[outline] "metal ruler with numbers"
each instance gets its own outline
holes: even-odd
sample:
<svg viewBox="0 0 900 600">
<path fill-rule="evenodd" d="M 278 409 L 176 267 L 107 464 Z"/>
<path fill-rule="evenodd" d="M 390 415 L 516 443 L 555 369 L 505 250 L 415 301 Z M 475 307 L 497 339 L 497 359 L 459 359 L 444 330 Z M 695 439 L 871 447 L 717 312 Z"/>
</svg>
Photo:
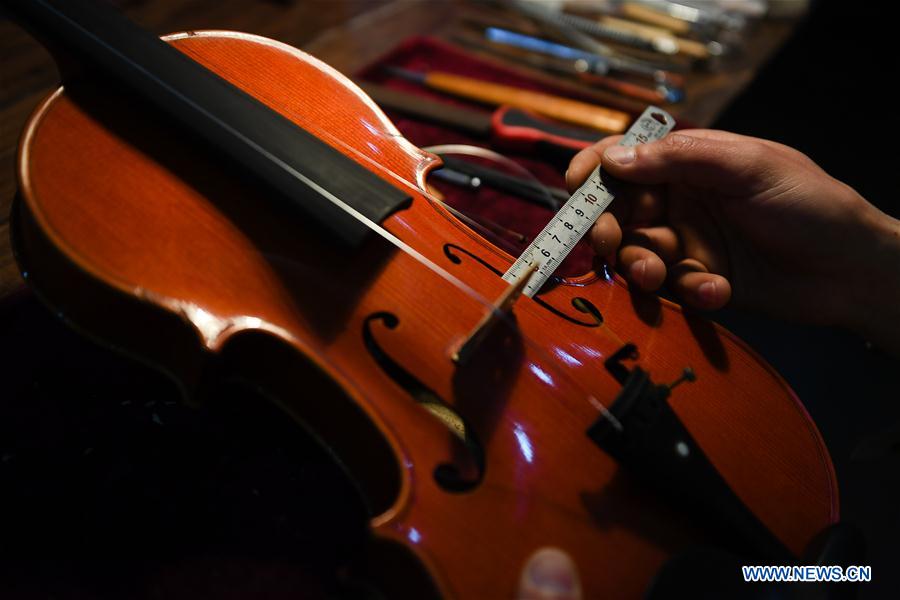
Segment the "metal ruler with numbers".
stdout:
<svg viewBox="0 0 900 600">
<path fill-rule="evenodd" d="M 522 293 L 530 297 L 534 296 L 609 205 L 615 197 L 602 182 L 599 166 L 569 199 L 548 224 L 503 275 L 505 281 L 513 283 L 536 267 Z M 619 145 L 632 146 L 663 138 L 674 127 L 674 119 L 662 109 L 649 106 L 627 131 Z"/>
</svg>

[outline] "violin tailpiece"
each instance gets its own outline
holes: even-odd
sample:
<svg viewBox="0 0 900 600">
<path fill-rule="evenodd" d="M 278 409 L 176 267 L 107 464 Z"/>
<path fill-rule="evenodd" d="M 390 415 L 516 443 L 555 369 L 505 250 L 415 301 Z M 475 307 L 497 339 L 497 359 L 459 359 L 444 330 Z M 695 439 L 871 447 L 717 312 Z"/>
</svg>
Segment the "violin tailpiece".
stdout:
<svg viewBox="0 0 900 600">
<path fill-rule="evenodd" d="M 791 562 L 796 559 L 785 546 L 751 511 L 734 492 L 691 435 L 667 401 L 673 388 L 683 382 L 696 380 L 693 370 L 687 367 L 680 378 L 670 385 L 654 383 L 647 372 L 636 366 L 629 371 L 622 363 L 623 359 L 637 359 L 637 348 L 632 344 L 627 344 L 605 361 L 608 370 L 623 386 L 608 411 L 623 425 L 619 430 L 611 425 L 608 418 L 601 416 L 587 431 L 588 437 L 634 476 L 684 509 L 687 513 L 697 515 L 695 522 L 713 524 L 716 536 L 728 531 L 735 535 L 722 537 L 735 540 L 743 552 L 761 558 Z"/>
</svg>

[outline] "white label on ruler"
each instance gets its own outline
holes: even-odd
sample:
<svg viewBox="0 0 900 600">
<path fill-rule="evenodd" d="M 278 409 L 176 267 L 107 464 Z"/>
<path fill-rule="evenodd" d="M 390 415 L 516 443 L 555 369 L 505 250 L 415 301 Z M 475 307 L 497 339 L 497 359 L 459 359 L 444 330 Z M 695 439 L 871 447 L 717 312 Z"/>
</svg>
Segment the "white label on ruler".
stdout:
<svg viewBox="0 0 900 600">
<path fill-rule="evenodd" d="M 513 284 L 532 265 L 537 265 L 536 269 L 522 293 L 532 298 L 615 198 L 602 182 L 598 167 L 572 196 L 512 265 L 502 277 L 506 281 Z M 674 127 L 674 119 L 661 109 L 649 106 L 627 131 L 619 145 L 632 146 L 663 138 Z"/>
</svg>

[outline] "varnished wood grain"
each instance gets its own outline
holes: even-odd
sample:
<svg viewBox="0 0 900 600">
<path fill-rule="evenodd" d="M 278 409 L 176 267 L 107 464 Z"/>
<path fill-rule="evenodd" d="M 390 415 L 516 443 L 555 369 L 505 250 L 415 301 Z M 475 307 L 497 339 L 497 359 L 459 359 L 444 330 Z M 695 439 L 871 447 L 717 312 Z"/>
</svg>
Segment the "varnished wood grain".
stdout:
<svg viewBox="0 0 900 600">
<path fill-rule="evenodd" d="M 460 30 L 462 20 L 472 14 L 493 14 L 489 8 L 473 3 L 421 0 L 139 0 L 123 1 L 119 4 L 130 17 L 159 34 L 192 29 L 224 29 L 257 33 L 306 49 L 346 73 L 354 72 L 407 36 L 429 33 L 447 37 Z M 0 20 L 0 226 L 6 223 L 15 189 L 13 165 L 19 135 L 28 117 L 43 97 L 58 83 L 59 77 L 51 57 L 41 46 L 14 24 Z M 740 55 L 727 63 L 722 72 L 693 74 L 689 76 L 687 101 L 675 111 L 676 115 L 700 126 L 707 126 L 752 79 L 756 71 L 783 43 L 794 27 L 790 22 L 762 23 Z M 7 234 L 0 237 L 0 298 L 21 287 L 21 280 L 13 265 Z M 565 85 L 565 81 L 532 69 L 520 68 L 539 79 Z"/>
<path fill-rule="evenodd" d="M 673 553 L 706 537 L 701 528 L 638 485 L 584 434 L 600 414 L 596 402 L 609 404 L 620 386 L 601 364 L 627 340 L 639 345 L 642 365 L 659 381 L 673 381 L 687 365 L 697 373 L 698 381 L 676 388 L 671 405 L 733 489 L 790 549 L 799 553 L 817 531 L 838 519 L 838 501 L 833 470 L 822 440 L 800 403 L 779 376 L 729 333 L 654 297 L 631 295 L 621 282 L 592 274 L 544 292 L 541 299 L 572 319 L 585 318 L 571 303 L 577 296 L 590 300 L 605 317 L 600 327 L 577 326 L 524 297 L 516 303 L 515 320 L 464 367 L 454 366 L 449 355 L 506 285 L 485 264 L 503 272 L 513 258 L 476 235 L 421 192 L 422 177 L 434 160 L 401 139 L 384 116 L 337 73 L 283 45 L 256 38 L 218 33 L 184 35 L 172 41 L 182 50 L 413 196 L 413 206 L 388 218 L 384 228 L 438 266 L 436 270 L 377 236 L 363 253 L 340 252 L 269 202 L 267 192 L 240 178 L 140 102 L 92 83 L 77 84 L 47 102 L 29 127 L 20 166 L 24 210 L 22 251 L 37 290 L 69 319 L 89 331 L 106 330 L 134 353 L 154 352 L 161 364 L 198 377 L 249 340 L 260 340 L 257 351 L 245 354 L 268 379 L 256 382 L 265 389 L 282 391 L 278 401 L 294 414 L 309 414 L 332 427 L 319 433 L 335 448 L 357 447 L 359 429 L 376 432 L 393 459 L 371 461 L 367 481 L 400 479 L 371 522 L 377 537 L 404 545 L 426 566 L 442 592 L 452 597 L 513 597 L 518 570 L 528 554 L 541 545 L 557 545 L 572 553 L 580 568 L 588 597 L 637 597 L 660 564 Z M 481 484 L 467 493 L 448 493 L 431 476 L 437 465 L 450 463 L 469 473 L 474 467 L 460 440 L 379 366 L 363 333 L 369 331 L 383 350 L 466 418 L 484 448 L 487 465 Z M 360 408 L 368 426 L 341 428 L 342 397 Z M 320 373 L 328 393 L 309 392 L 296 377 L 313 372 Z M 178 334 L 151 326 L 160 313 L 182 328 Z M 372 317 L 385 311 L 397 318 L 394 327 Z M 131 308 L 126 314 L 112 309 L 123 302 Z M 446 274 L 467 283 L 460 288 Z"/>
<path fill-rule="evenodd" d="M 387 4 L 389 0 L 114 0 L 128 16 L 147 28 L 160 34 L 195 29 L 222 29 L 253 32 L 301 46 L 323 31 L 345 22 L 355 16 Z M 5 229 L 15 191 L 14 165 L 17 144 L 26 120 L 40 102 L 59 82 L 59 74 L 53 59 L 43 47 L 18 26 L 4 18 L 0 22 L 0 226 L 4 227 L 0 240 L 0 298 L 21 287 L 21 280 L 16 269 L 10 266 L 12 255 Z"/>
</svg>

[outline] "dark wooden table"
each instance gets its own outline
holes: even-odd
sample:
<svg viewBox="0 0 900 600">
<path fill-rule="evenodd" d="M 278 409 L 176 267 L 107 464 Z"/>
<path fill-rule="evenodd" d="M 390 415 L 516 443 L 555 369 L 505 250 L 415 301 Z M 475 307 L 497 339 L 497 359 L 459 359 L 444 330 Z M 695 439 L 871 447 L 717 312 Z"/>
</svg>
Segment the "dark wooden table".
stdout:
<svg viewBox="0 0 900 600">
<path fill-rule="evenodd" d="M 191 29 L 219 29 L 247 31 L 270 37 L 307 50 L 345 73 L 352 73 L 409 35 L 428 33 L 447 38 L 460 29 L 464 20 L 472 17 L 497 16 L 495 10 L 480 3 L 454 0 L 118 0 L 119 4 L 132 19 L 160 34 Z M 40 45 L 13 23 L 0 20 L 0 195 L 0 299 L 23 286 L 9 244 L 9 212 L 15 192 L 15 160 L 18 138 L 30 114 L 44 96 L 58 84 L 59 76 L 51 57 Z M 731 101 L 753 78 L 757 71 L 787 39 L 794 26 L 788 22 L 767 22 L 761 24 L 742 53 L 727 62 L 717 72 L 692 74 L 689 78 L 689 100 L 672 111 L 678 116 L 701 126 L 709 126 Z"/>
<path fill-rule="evenodd" d="M 304 46 L 305 50 L 315 55 L 345 73 L 353 73 L 409 35 L 427 33 L 450 41 L 472 21 L 494 21 L 525 30 L 531 29 L 527 21 L 478 1 L 457 1 L 399 0 L 356 17 L 344 24 L 326 31 Z M 684 102 L 669 107 L 673 115 L 701 127 L 709 127 L 739 93 L 745 89 L 759 71 L 785 43 L 796 28 L 797 22 L 788 20 L 767 20 L 755 24 L 744 38 L 743 46 L 718 63 L 715 69 L 694 71 L 687 75 L 687 96 Z M 504 66 L 528 72 L 531 77 L 551 79 L 557 86 L 570 80 L 549 75 L 539 70 L 506 62 Z M 494 55 L 476 50 L 477 54 L 489 60 L 498 60 Z"/>
</svg>

